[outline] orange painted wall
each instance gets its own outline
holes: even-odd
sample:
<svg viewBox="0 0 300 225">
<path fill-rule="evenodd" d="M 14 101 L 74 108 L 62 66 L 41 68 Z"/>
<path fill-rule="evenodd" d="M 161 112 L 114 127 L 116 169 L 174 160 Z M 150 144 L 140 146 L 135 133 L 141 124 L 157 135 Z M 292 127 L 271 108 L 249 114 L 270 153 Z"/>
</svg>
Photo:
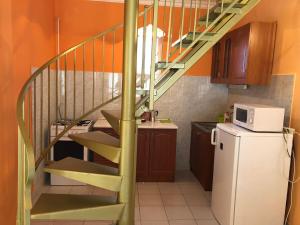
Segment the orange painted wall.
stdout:
<svg viewBox="0 0 300 225">
<path fill-rule="evenodd" d="M 117 3 L 111 3 L 96 1 L 68 0 L 55 0 L 55 15 L 60 18 L 61 24 L 60 40 L 61 50 L 62 51 L 71 47 L 79 43 L 88 37 L 98 33 L 99 32 L 104 31 L 112 26 L 123 22 L 123 4 Z M 210 66 L 206 66 L 211 64 L 211 54 L 208 53 L 192 68 L 187 73 L 191 75 L 210 75 Z M 117 61 L 115 62 L 116 72 L 122 72 L 122 32 L 118 32 L 116 36 L 116 40 L 115 53 Z M 180 23 L 180 8 L 175 8 L 173 40 L 178 38 Z M 111 71 L 111 61 L 112 53 L 108 52 L 106 56 L 107 59 L 105 63 L 105 71 Z M 159 13 L 159 19 L 158 26 L 167 33 L 166 29 L 163 25 L 163 8 L 160 8 Z M 112 50 L 112 35 L 106 39 L 106 49 Z M 100 43 L 96 43 L 99 52 L 95 55 L 100 59 L 102 45 Z M 189 10 L 186 10 L 185 17 L 185 27 L 188 27 Z M 143 25 L 143 20 L 141 16 L 138 24 L 141 28 Z M 91 68 L 91 59 L 89 59 L 87 63 L 89 68 Z M 87 54 L 91 55 L 91 50 L 86 49 Z M 101 68 L 99 61 L 95 68 Z M 81 59 L 82 55 L 80 51 L 79 52 L 78 58 Z M 168 8 L 166 11 L 166 15 L 168 18 Z M 142 5 L 139 10 L 142 11 L 143 7 Z M 80 62 L 78 67 L 81 67 Z M 150 22 L 150 16 L 148 18 Z"/>
<path fill-rule="evenodd" d="M 298 177 L 300 174 L 300 110 L 300 34 L 300 16 L 299 12 L 300 8 L 300 0 L 276 1 L 276 3 L 272 0 L 261 0 L 254 10 L 249 13 L 241 22 L 238 26 L 253 21 L 278 21 L 274 61 L 273 74 L 294 74 L 296 77 L 291 124 L 292 127 L 296 128 L 298 133 L 295 135 L 296 145 L 295 143 L 297 159 L 296 161 L 297 165 Z M 290 219 L 290 225 L 300 225 L 300 183 L 295 184 L 293 202 L 294 205 Z"/>
<path fill-rule="evenodd" d="M 16 108 L 16 100 L 21 87 L 30 74 L 31 66 L 37 66 L 44 62 L 50 57 L 54 55 L 55 43 L 53 38 L 54 26 L 53 20 L 54 16 L 53 0 L 6 0 L 0 2 L 0 86 L 0 113 L 1 119 L 0 134 L 0 194 L 0 224 L 10 225 L 14 225 L 16 220 L 17 194 L 17 128 L 15 112 Z"/>
</svg>

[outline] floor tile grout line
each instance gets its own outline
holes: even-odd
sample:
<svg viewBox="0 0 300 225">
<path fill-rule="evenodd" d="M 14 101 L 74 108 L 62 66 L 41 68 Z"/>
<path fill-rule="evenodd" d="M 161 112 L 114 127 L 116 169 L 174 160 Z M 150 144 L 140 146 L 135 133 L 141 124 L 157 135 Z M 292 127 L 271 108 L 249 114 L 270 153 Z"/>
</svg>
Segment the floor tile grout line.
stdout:
<svg viewBox="0 0 300 225">
<path fill-rule="evenodd" d="M 159 187 L 159 184 L 157 184 L 159 193 L 160 193 L 160 196 L 163 206 L 162 206 L 166 216 L 168 225 L 170 225 L 168 216 L 166 210 L 165 206 L 163 202 L 162 195 L 161 191 Z"/>
</svg>

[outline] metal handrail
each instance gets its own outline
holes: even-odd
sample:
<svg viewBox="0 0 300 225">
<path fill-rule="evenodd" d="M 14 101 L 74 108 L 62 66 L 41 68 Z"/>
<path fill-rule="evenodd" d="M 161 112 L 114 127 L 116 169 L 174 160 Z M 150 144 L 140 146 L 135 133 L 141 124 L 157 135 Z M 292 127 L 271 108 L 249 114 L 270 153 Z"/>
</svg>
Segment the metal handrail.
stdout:
<svg viewBox="0 0 300 225">
<path fill-rule="evenodd" d="M 17 107 L 16 111 L 18 124 L 18 200 L 17 225 L 29 224 L 29 217 L 32 206 L 31 197 L 31 189 L 35 174 L 35 172 L 43 160 L 48 156 L 51 149 L 56 142 L 82 119 L 119 98 L 121 90 L 116 95 L 113 84 L 110 99 L 105 101 L 104 96 L 104 89 L 102 89 L 102 103 L 95 107 L 95 41 L 102 39 L 102 71 L 104 76 L 104 67 L 106 60 L 104 60 L 105 52 L 105 37 L 109 34 L 113 34 L 115 43 L 115 32 L 124 27 L 124 24 L 118 24 L 85 40 L 54 57 L 44 64 L 29 77 L 23 86 L 19 94 L 17 101 Z M 65 84 L 59 86 L 64 88 L 65 94 L 65 106 L 64 117 L 67 118 L 67 107 L 70 103 L 67 104 L 67 83 L 68 61 L 70 55 L 72 56 L 74 65 L 73 70 L 74 79 L 73 94 L 73 120 L 59 133 L 56 125 L 56 137 L 50 141 L 50 131 L 52 116 L 50 113 L 51 109 L 50 102 L 50 98 L 55 97 L 55 121 L 58 117 L 58 98 L 59 92 L 58 87 L 58 78 L 59 72 L 64 71 Z M 92 65 L 93 69 L 93 83 L 92 108 L 85 113 L 85 89 L 83 92 L 83 112 L 80 116 L 76 117 L 76 108 L 75 104 L 76 92 L 77 52 L 82 49 L 83 54 L 83 67 L 85 67 L 85 48 L 89 43 L 93 43 L 93 61 Z M 44 147 L 45 136 L 43 137 L 44 127 L 44 119 L 48 120 L 47 124 L 49 132 L 47 147 Z M 55 93 L 52 93 L 50 75 L 55 77 Z M 142 16 L 154 7 L 149 5 L 145 10 L 139 13 L 139 16 Z M 40 105 L 40 118 L 37 122 L 37 105 Z M 48 106 L 45 107 L 43 99 L 48 95 Z M 37 156 L 37 141 L 40 137 L 39 146 L 40 154 Z M 37 93 L 38 85 L 40 85 L 40 99 L 37 99 Z M 43 116 L 44 110 L 48 108 L 48 118 Z M 64 62 L 64 68 L 59 71 L 59 64 Z M 44 86 L 44 78 L 48 80 L 48 87 Z M 83 84 L 85 81 L 85 68 L 83 68 Z M 115 66 L 113 57 L 112 61 L 113 73 Z M 40 129 L 40 135 L 37 135 L 37 129 Z M 51 69 L 56 73 L 51 75 Z M 115 50 L 113 45 L 113 56 Z"/>
</svg>

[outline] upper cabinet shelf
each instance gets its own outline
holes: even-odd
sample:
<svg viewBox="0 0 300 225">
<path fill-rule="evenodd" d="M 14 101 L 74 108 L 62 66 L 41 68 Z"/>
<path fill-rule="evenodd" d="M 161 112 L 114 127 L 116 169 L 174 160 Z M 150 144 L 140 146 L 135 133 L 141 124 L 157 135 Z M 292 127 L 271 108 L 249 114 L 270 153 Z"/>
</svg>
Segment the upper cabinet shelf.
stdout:
<svg viewBox="0 0 300 225">
<path fill-rule="evenodd" d="M 239 28 L 228 33 L 213 47 L 212 70 L 211 83 L 221 83 L 241 85 L 268 85 L 271 79 L 273 63 L 276 31 L 276 23 L 271 23 L 256 22 L 247 24 Z"/>
</svg>

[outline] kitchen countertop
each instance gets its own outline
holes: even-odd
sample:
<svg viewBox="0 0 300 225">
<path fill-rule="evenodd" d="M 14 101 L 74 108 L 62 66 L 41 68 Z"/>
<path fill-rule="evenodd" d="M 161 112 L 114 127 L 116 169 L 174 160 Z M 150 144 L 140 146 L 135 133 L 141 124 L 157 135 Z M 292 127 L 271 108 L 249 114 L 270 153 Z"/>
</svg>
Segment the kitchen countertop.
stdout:
<svg viewBox="0 0 300 225">
<path fill-rule="evenodd" d="M 138 125 L 138 128 L 141 129 L 178 129 L 178 126 L 172 122 L 168 123 L 163 123 L 159 121 L 156 121 L 153 123 L 149 121 L 143 123 Z M 108 122 L 107 120 L 103 119 L 98 119 L 93 126 L 95 128 L 111 128 L 111 126 Z"/>
</svg>

